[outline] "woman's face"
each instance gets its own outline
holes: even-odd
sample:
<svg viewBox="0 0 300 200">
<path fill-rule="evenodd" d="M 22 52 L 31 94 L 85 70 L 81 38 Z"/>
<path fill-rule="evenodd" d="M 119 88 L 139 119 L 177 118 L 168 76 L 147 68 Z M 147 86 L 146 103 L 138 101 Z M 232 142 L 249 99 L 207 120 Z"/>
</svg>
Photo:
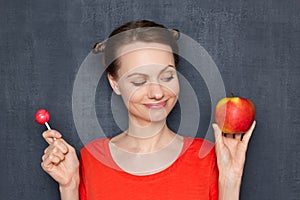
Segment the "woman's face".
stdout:
<svg viewBox="0 0 300 200">
<path fill-rule="evenodd" d="M 108 77 L 112 87 L 117 94 L 121 94 L 124 102 L 129 112 L 129 116 L 132 122 L 138 123 L 138 125 L 145 126 L 152 122 L 165 120 L 177 101 L 179 92 L 179 84 L 172 52 L 169 46 L 157 43 L 153 43 L 135 42 L 137 43 L 130 44 L 120 48 L 118 53 L 120 54 L 119 61 L 120 67 L 118 73 L 118 81 L 109 75 Z"/>
</svg>

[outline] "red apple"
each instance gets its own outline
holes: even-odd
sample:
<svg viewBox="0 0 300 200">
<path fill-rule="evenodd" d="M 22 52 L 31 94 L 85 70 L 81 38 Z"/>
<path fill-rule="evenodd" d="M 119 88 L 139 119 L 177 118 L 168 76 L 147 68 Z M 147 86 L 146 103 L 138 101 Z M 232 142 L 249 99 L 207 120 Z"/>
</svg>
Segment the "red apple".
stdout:
<svg viewBox="0 0 300 200">
<path fill-rule="evenodd" d="M 254 120 L 255 114 L 255 109 L 254 105 L 249 99 L 237 97 L 227 97 L 222 99 L 217 103 L 215 111 L 215 118 L 216 122 L 224 134 L 225 133 L 233 134 L 238 133 L 243 133 L 247 131 L 250 127 Z"/>
</svg>

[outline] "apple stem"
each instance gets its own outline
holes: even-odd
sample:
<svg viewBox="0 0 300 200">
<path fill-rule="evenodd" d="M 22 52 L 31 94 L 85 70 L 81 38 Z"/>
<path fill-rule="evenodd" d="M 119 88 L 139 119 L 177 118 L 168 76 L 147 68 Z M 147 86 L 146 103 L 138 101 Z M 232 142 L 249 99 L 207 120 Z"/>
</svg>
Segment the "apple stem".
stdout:
<svg viewBox="0 0 300 200">
<path fill-rule="evenodd" d="M 232 91 L 231 93 L 231 97 L 234 97 L 234 93 Z"/>
</svg>

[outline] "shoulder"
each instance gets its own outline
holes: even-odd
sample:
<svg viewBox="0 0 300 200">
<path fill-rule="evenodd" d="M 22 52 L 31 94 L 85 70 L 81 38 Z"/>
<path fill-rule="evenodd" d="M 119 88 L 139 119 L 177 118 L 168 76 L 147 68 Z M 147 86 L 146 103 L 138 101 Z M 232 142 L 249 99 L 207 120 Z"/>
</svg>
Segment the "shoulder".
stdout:
<svg viewBox="0 0 300 200">
<path fill-rule="evenodd" d="M 184 141 L 184 150 L 178 161 L 178 163 L 179 163 L 191 172 L 200 176 L 204 176 L 208 178 L 214 169 L 217 164 L 217 162 L 215 150 L 215 146 L 213 142 L 200 138 L 186 138 L 185 136 Z M 203 174 L 204 171 L 206 175 Z"/>
<path fill-rule="evenodd" d="M 183 149 L 185 152 L 186 153 L 190 154 L 194 154 L 200 158 L 200 159 L 204 158 L 208 159 L 207 158 L 215 159 L 216 155 L 215 154 L 215 144 L 212 142 L 208 140 L 201 138 L 184 137 L 184 145 Z"/>
<path fill-rule="evenodd" d="M 198 149 L 200 148 L 204 148 L 209 151 L 214 150 L 215 144 L 212 142 L 208 140 L 206 140 L 202 138 L 196 138 L 188 137 L 184 137 L 184 145 L 188 147 L 189 148 L 193 149 L 194 148 Z"/>
<path fill-rule="evenodd" d="M 85 145 L 80 151 L 80 154 L 81 158 L 93 157 L 98 159 L 106 157 L 109 153 L 109 149 L 108 144 L 110 139 L 108 138 L 100 138 L 95 140 L 94 140 L 86 144 Z"/>
<path fill-rule="evenodd" d="M 104 166 L 117 169 L 119 170 L 119 168 L 113 160 L 113 159 L 110 152 L 109 145 L 110 138 L 100 138 L 86 144 L 80 151 L 80 158 L 81 164 L 85 164 L 86 168 L 92 169 L 96 166 L 99 167 Z"/>
</svg>

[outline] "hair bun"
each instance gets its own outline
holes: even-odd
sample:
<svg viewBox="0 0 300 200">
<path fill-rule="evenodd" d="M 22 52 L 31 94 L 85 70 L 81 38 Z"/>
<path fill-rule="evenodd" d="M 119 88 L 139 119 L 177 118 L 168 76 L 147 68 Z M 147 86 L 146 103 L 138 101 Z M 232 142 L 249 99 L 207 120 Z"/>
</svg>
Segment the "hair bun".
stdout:
<svg viewBox="0 0 300 200">
<path fill-rule="evenodd" d="M 175 29 L 169 29 L 169 30 L 172 34 L 175 40 L 179 40 L 180 36 L 180 34 L 179 30 Z"/>
<path fill-rule="evenodd" d="M 96 54 L 102 52 L 104 52 L 106 44 L 104 43 L 99 42 L 95 43 L 95 45 L 93 47 L 93 53 Z"/>
</svg>

